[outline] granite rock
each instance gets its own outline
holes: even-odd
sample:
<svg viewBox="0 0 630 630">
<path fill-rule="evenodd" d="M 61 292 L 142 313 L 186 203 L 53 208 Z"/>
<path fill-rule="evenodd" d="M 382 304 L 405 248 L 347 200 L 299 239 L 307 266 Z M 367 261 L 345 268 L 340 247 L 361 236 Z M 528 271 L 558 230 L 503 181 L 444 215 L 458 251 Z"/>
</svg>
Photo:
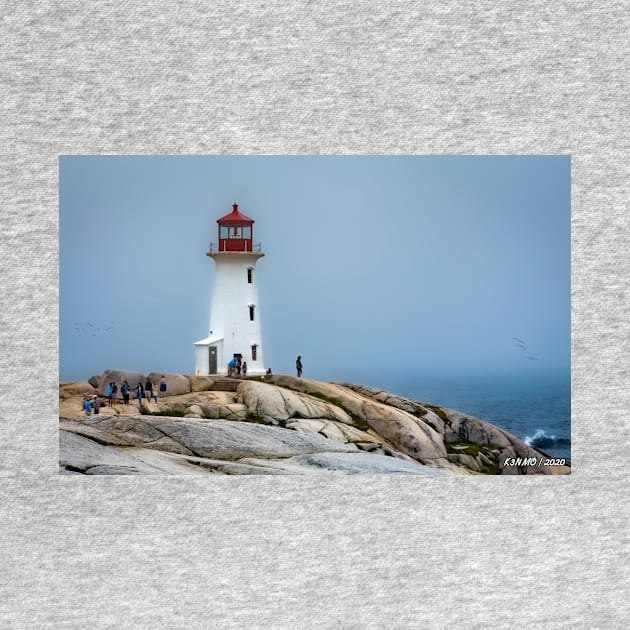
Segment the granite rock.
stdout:
<svg viewBox="0 0 630 630">
<path fill-rule="evenodd" d="M 99 394 L 104 397 L 107 397 L 107 389 L 110 382 L 115 382 L 118 386 L 118 398 L 122 398 L 120 389 L 125 380 L 127 381 L 131 389 L 136 389 L 139 383 L 145 384 L 145 376 L 139 372 L 120 370 L 105 370 L 100 378 L 99 390 Z"/>
<path fill-rule="evenodd" d="M 214 378 L 207 376 L 198 376 L 186 375 L 190 385 L 190 391 L 195 392 L 209 391 L 214 383 Z"/>
<path fill-rule="evenodd" d="M 159 385 L 163 377 L 165 379 L 167 387 L 166 396 L 176 396 L 189 393 L 192 391 L 190 379 L 185 376 L 180 374 L 171 374 L 159 372 L 151 372 L 147 377 L 153 384 L 155 389 L 159 390 Z"/>
<path fill-rule="evenodd" d="M 168 395 L 157 404 L 144 399 L 141 405 L 132 397 L 131 405 L 102 406 L 100 415 L 85 416 L 81 402 L 96 391 L 90 382 L 60 383 L 60 463 L 63 474 L 309 474 L 330 473 L 349 474 L 427 474 L 427 469 L 445 474 L 570 474 L 570 467 L 514 466 L 505 464 L 514 458 L 542 458 L 543 454 L 502 429 L 460 412 L 405 398 L 374 388 L 348 383 L 327 383 L 287 376 L 274 376 L 264 381 L 241 380 L 236 392 L 210 391 L 210 379 L 166 373 Z M 139 373 L 108 369 L 99 380 L 102 388 L 109 380 L 127 380 L 132 387 L 145 378 Z M 152 372 L 148 377 L 157 385 L 162 373 Z"/>
</svg>

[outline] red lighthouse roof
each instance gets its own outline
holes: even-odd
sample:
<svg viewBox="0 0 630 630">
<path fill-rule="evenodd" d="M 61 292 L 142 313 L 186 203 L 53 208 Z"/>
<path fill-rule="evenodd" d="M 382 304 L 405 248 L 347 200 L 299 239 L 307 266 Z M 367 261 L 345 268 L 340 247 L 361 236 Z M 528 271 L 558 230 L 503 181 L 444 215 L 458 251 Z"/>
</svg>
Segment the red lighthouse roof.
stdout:
<svg viewBox="0 0 630 630">
<path fill-rule="evenodd" d="M 221 224 L 225 223 L 234 224 L 253 224 L 254 220 L 242 214 L 238 210 L 238 204 L 234 203 L 232 207 L 233 208 L 232 212 L 224 216 L 217 220 L 217 223 Z"/>
</svg>

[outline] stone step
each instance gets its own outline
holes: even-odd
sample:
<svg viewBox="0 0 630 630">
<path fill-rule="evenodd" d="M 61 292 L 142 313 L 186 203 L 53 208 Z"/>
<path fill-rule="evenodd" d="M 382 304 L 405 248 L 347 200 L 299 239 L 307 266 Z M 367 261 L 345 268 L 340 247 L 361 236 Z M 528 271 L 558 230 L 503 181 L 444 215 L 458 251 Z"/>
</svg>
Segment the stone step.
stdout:
<svg viewBox="0 0 630 630">
<path fill-rule="evenodd" d="M 240 381 L 236 379 L 228 378 L 223 379 L 216 379 L 210 389 L 210 391 L 219 391 L 234 392 L 237 388 Z"/>
</svg>

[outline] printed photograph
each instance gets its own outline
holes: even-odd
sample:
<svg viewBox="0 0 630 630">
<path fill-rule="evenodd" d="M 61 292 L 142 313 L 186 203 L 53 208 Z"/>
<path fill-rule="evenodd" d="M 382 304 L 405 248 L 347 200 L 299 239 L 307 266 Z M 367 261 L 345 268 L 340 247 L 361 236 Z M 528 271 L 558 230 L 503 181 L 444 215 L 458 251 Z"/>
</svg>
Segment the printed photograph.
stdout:
<svg viewBox="0 0 630 630">
<path fill-rule="evenodd" d="M 414 475 L 438 477 L 481 475 L 568 475 L 571 467 L 571 156 L 167 156 L 63 155 L 59 159 L 59 471 L 67 475 Z"/>
</svg>

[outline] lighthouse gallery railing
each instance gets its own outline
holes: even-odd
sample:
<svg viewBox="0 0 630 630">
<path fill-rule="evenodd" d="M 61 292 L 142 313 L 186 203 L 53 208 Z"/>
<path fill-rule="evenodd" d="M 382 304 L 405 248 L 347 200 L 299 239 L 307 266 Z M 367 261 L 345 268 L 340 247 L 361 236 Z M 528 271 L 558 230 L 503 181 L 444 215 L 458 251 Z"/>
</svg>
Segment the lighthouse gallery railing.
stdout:
<svg viewBox="0 0 630 630">
<path fill-rule="evenodd" d="M 226 248 L 226 244 L 224 241 L 224 246 L 222 250 L 217 243 L 210 243 L 209 248 L 209 253 L 222 252 L 220 251 L 227 252 L 241 251 L 246 252 L 262 252 L 261 243 L 252 244 L 251 248 L 248 247 L 249 243 L 246 241 L 244 241 L 244 249 L 240 250 L 230 250 Z"/>
</svg>

